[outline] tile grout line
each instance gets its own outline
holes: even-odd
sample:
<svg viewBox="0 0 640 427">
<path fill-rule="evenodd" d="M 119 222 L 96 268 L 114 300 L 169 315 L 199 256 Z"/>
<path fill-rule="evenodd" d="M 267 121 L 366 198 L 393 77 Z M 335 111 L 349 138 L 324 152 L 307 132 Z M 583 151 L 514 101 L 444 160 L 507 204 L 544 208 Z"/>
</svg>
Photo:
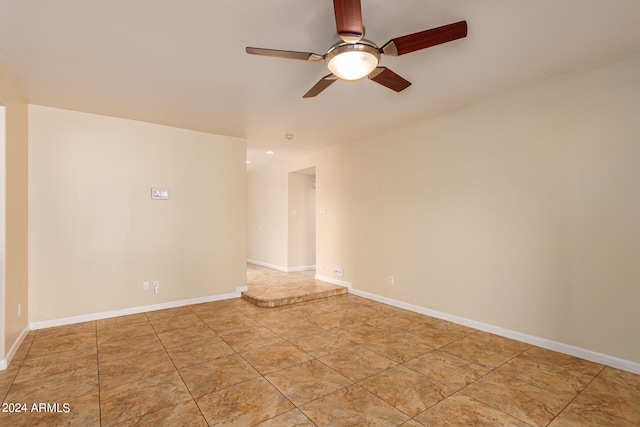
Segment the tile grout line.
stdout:
<svg viewBox="0 0 640 427">
<path fill-rule="evenodd" d="M 94 321 L 95 334 L 96 338 L 96 361 L 98 377 L 98 411 L 100 427 L 102 427 L 102 403 L 101 394 L 102 390 L 101 385 L 101 379 L 99 357 L 99 348 L 98 341 L 99 343 L 98 330 L 98 322 Z"/>
<path fill-rule="evenodd" d="M 8 387 L 6 392 L 4 396 L 3 397 L 2 402 L 5 403 L 7 397 L 8 397 L 11 390 L 15 383 L 15 381 L 18 375 L 23 367 L 24 363 L 25 362 L 33 344 L 38 333 L 38 331 L 35 331 L 34 337 L 30 340 L 29 346 L 20 362 L 20 364 Z"/>
<path fill-rule="evenodd" d="M 184 386 L 188 392 L 206 424 L 209 424 L 207 419 L 196 399 L 193 395 L 192 392 L 186 383 L 182 375 L 176 365 L 173 359 L 170 355 L 164 343 L 160 337 L 153 323 L 145 313 L 148 321 L 163 349 L 166 355 L 169 359 Z M 197 317 L 201 321 L 210 329 L 209 325 L 204 322 L 189 306 L 189 311 Z M 160 411 L 160 410 L 149 412 L 144 414 L 143 417 L 149 414 Z M 211 330 L 213 331 L 215 335 L 215 331 Z M 183 402 L 179 402 L 179 404 Z"/>
</svg>

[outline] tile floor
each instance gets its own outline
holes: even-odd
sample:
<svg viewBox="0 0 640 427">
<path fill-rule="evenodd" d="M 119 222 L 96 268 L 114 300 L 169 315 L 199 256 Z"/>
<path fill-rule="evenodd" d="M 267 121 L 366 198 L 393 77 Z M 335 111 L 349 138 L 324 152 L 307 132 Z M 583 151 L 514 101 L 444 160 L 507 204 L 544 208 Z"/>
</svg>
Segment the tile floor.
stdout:
<svg viewBox="0 0 640 427">
<path fill-rule="evenodd" d="M 241 298 L 77 324 L 30 332 L 7 370 L 0 372 L 0 392 L 3 402 L 0 426 L 126 426 L 137 425 L 160 426 L 408 426 L 640 426 L 640 376 L 346 294 L 274 308 L 262 308 Z"/>
</svg>

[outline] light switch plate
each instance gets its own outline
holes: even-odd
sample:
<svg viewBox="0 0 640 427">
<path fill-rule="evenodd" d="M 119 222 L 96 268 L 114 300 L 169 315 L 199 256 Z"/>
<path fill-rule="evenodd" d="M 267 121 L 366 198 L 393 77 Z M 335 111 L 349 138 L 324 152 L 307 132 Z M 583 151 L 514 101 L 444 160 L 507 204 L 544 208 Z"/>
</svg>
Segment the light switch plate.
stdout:
<svg viewBox="0 0 640 427">
<path fill-rule="evenodd" d="M 152 199 L 157 200 L 168 200 L 169 198 L 169 189 L 165 188 L 152 188 L 151 191 L 151 195 Z"/>
</svg>

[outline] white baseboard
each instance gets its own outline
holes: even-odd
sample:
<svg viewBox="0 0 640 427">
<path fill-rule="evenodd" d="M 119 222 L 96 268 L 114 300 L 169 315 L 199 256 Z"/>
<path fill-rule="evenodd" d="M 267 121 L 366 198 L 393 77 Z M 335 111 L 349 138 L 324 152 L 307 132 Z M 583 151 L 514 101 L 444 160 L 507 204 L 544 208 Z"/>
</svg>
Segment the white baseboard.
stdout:
<svg viewBox="0 0 640 427">
<path fill-rule="evenodd" d="M 352 284 L 349 282 L 343 281 L 329 277 L 318 275 L 316 274 L 314 279 L 332 284 L 343 286 L 348 288 L 350 293 L 352 288 Z"/>
<path fill-rule="evenodd" d="M 349 292 L 355 295 L 407 310 L 437 318 L 497 335 L 576 357 L 615 368 L 631 372 L 636 374 L 640 374 L 640 363 L 627 360 L 581 348 L 535 336 L 530 335 L 484 323 L 406 303 L 389 298 L 354 289 L 350 287 Z"/>
<path fill-rule="evenodd" d="M 287 272 L 287 268 L 285 267 L 259 261 L 255 260 L 247 259 L 248 263 L 273 269 L 280 271 Z"/>
<path fill-rule="evenodd" d="M 317 265 L 302 266 L 294 267 L 286 267 L 254 260 L 250 259 L 246 259 L 248 263 L 269 268 L 284 272 L 295 272 L 302 271 L 315 270 Z"/>
<path fill-rule="evenodd" d="M 30 323 L 30 329 L 35 330 L 84 322 L 142 313 L 190 305 L 223 300 L 237 298 L 241 297 L 241 292 L 248 290 L 247 286 L 236 287 L 236 292 L 196 298 L 180 300 L 157 304 L 123 309 L 105 312 L 94 313 L 44 321 Z"/>
<path fill-rule="evenodd" d="M 22 331 L 7 353 L 5 358 L 0 360 L 0 372 L 7 369 L 12 359 L 15 355 L 18 349 L 24 340 L 30 330 L 29 324 L 22 330 Z"/>
<path fill-rule="evenodd" d="M 317 265 L 308 265 L 310 266 L 305 266 L 291 267 L 287 268 L 287 272 L 294 272 L 315 270 Z"/>
</svg>

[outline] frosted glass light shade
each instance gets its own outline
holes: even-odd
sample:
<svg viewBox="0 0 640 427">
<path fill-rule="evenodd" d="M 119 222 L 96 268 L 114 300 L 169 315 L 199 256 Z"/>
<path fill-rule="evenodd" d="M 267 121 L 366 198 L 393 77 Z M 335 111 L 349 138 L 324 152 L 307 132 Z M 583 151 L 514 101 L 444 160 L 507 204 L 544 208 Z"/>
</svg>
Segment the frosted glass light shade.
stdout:
<svg viewBox="0 0 640 427">
<path fill-rule="evenodd" d="M 366 44 L 341 44 L 330 51 L 327 56 L 326 61 L 327 67 L 333 74 L 341 79 L 348 80 L 357 80 L 365 77 L 371 73 L 377 66 L 380 58 L 380 55 L 377 49 Z"/>
</svg>

